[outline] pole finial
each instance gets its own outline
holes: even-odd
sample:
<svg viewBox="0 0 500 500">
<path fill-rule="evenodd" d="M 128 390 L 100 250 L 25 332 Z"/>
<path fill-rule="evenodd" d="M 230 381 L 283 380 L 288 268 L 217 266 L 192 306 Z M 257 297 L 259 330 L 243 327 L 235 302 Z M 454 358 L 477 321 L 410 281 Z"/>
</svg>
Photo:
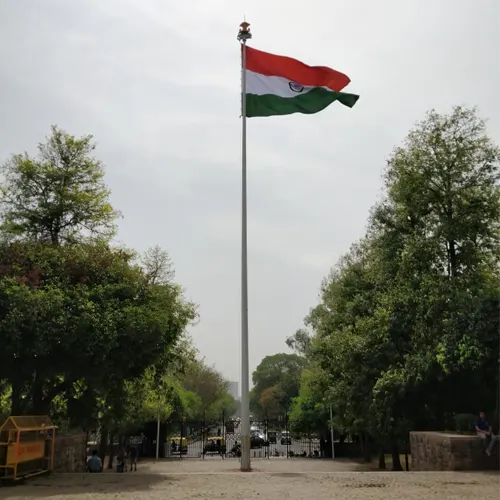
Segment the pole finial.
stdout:
<svg viewBox="0 0 500 500">
<path fill-rule="evenodd" d="M 250 31 L 250 23 L 246 22 L 246 20 L 240 24 L 240 26 L 237 38 L 239 41 L 244 43 L 248 40 L 252 38 L 252 35 Z"/>
</svg>

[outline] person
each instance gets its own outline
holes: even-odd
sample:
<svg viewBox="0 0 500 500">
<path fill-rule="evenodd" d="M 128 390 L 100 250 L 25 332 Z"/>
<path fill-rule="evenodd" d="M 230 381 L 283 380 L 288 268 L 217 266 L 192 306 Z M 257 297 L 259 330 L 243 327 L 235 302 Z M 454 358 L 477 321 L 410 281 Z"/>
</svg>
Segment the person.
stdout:
<svg viewBox="0 0 500 500">
<path fill-rule="evenodd" d="M 492 428 L 486 419 L 485 412 L 481 411 L 478 418 L 475 423 L 475 428 L 478 436 L 485 441 L 487 447 L 485 451 L 488 456 L 490 456 L 493 450 L 495 443 L 498 439 L 498 436 L 495 436 L 492 431 Z"/>
<path fill-rule="evenodd" d="M 122 473 L 126 471 L 127 470 L 126 465 L 126 456 L 125 451 L 122 446 L 119 450 L 117 457 L 117 472 Z"/>
<path fill-rule="evenodd" d="M 102 462 L 98 454 L 97 450 L 93 450 L 92 455 L 88 460 L 87 463 L 87 470 L 89 473 L 93 473 L 102 472 L 103 468 L 102 466 Z"/>
<path fill-rule="evenodd" d="M 133 471 L 131 470 L 137 471 L 137 464 L 138 452 L 137 448 L 134 444 L 130 444 L 129 447 L 129 451 L 128 449 L 130 464 L 130 469 L 128 470 Z"/>
<path fill-rule="evenodd" d="M 320 440 L 320 456 L 321 458 L 325 458 L 326 442 L 323 436 L 324 435 L 321 435 Z"/>
</svg>

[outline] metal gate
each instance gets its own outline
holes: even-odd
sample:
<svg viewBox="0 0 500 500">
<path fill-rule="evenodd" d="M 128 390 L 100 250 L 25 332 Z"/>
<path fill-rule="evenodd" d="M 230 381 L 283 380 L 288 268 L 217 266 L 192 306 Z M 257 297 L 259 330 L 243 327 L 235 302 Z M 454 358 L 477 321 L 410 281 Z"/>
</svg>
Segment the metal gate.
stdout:
<svg viewBox="0 0 500 500">
<path fill-rule="evenodd" d="M 199 458 L 204 459 L 214 457 L 227 458 L 240 456 L 241 432 L 241 424 L 239 419 L 233 418 L 225 420 L 171 422 L 167 423 L 165 449 L 164 457 Z M 285 458 L 301 456 L 306 457 L 318 457 L 322 455 L 323 446 L 318 435 L 309 433 L 299 434 L 291 432 L 286 416 L 275 419 L 268 419 L 264 421 L 251 420 L 250 433 L 251 458 L 259 458 L 280 457 Z"/>
</svg>

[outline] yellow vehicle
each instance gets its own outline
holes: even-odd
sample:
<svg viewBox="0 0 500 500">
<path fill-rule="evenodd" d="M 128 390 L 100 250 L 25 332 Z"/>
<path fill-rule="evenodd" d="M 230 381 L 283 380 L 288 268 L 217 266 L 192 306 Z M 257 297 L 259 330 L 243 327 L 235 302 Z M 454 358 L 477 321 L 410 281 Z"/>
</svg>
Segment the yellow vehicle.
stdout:
<svg viewBox="0 0 500 500">
<path fill-rule="evenodd" d="M 188 450 L 188 446 L 186 437 L 177 436 L 173 436 L 169 438 L 169 439 L 171 446 L 171 452 L 174 453 L 186 454 Z"/>
</svg>

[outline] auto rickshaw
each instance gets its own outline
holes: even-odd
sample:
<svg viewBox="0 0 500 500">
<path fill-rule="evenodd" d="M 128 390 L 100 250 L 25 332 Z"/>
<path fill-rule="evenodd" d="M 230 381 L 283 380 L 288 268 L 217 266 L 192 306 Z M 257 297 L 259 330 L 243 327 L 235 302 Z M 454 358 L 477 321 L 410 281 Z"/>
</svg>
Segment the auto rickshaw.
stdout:
<svg viewBox="0 0 500 500">
<path fill-rule="evenodd" d="M 224 437 L 214 437 L 207 440 L 204 445 L 203 450 L 203 455 L 208 454 L 215 454 L 225 455 L 226 451 L 226 445 Z"/>
<path fill-rule="evenodd" d="M 188 449 L 187 440 L 185 437 L 175 436 L 173 436 L 169 438 L 171 445 L 171 453 L 187 454 Z"/>
<path fill-rule="evenodd" d="M 276 444 L 277 442 L 277 432 L 275 431 L 269 431 L 268 434 L 268 442 L 271 444 Z"/>
<path fill-rule="evenodd" d="M 225 425 L 226 427 L 226 433 L 231 434 L 233 434 L 235 430 L 235 421 L 233 420 L 228 420 Z"/>
</svg>

